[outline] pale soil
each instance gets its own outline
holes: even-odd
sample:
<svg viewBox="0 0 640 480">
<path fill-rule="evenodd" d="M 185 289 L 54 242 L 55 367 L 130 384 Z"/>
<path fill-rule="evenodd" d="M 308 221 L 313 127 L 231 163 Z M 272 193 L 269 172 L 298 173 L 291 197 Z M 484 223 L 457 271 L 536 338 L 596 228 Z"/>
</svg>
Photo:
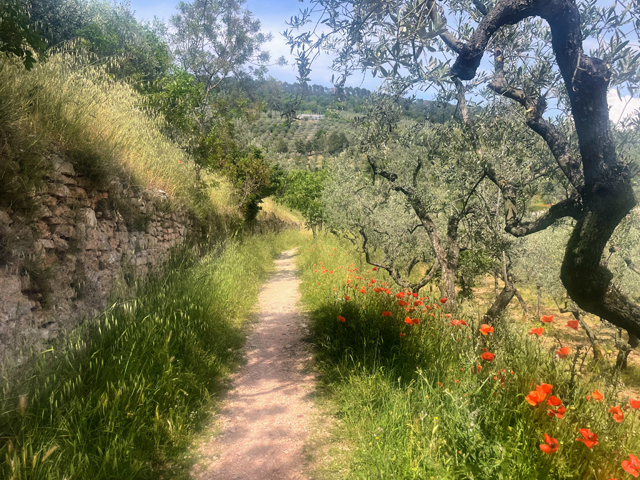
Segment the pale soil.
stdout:
<svg viewBox="0 0 640 480">
<path fill-rule="evenodd" d="M 283 253 L 275 262 L 276 268 L 272 277 L 264 286 L 259 295 L 259 318 L 247 339 L 246 354 L 247 363 L 232 377 L 233 386 L 224 402 L 216 426 L 222 433 L 201 445 L 199 452 L 203 461 L 192 469 L 191 478 L 198 480 L 306 480 L 306 464 L 303 450 L 315 411 L 311 397 L 315 387 L 315 378 L 304 369 L 311 357 L 303 340 L 306 320 L 297 307 L 300 279 L 296 276 L 295 249 Z"/>
</svg>

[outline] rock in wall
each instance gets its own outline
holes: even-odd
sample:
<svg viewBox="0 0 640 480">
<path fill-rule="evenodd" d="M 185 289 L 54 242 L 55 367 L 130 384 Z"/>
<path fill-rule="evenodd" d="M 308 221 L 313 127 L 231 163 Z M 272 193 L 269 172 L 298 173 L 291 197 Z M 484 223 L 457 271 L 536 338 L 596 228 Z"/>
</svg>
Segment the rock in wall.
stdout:
<svg viewBox="0 0 640 480">
<path fill-rule="evenodd" d="M 46 177 L 45 187 L 32 195 L 37 212 L 28 217 L 8 209 L 0 209 L 0 363 L 10 357 L 18 364 L 29 350 L 42 347 L 46 341 L 58 335 L 62 331 L 75 327 L 83 318 L 95 316 L 106 307 L 107 301 L 116 288 L 129 289 L 134 280 L 161 266 L 169 257 L 171 248 L 182 243 L 194 225 L 185 210 L 172 211 L 172 202 L 163 191 L 140 191 L 125 187 L 118 181 L 114 181 L 106 188 L 96 189 L 87 178 L 77 174 L 72 164 L 54 155 L 49 158 L 52 169 Z"/>
</svg>

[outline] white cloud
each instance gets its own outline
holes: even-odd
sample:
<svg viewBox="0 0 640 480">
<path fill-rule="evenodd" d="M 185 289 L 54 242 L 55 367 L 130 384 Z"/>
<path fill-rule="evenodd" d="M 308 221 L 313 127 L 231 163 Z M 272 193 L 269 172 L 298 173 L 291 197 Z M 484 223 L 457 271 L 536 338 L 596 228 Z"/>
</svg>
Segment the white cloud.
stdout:
<svg viewBox="0 0 640 480">
<path fill-rule="evenodd" d="M 610 120 L 614 123 L 617 123 L 626 118 L 632 115 L 638 115 L 640 112 L 640 98 L 634 98 L 630 95 L 623 95 L 620 97 L 615 89 L 611 89 L 608 93 L 607 98 L 608 104 L 610 108 L 609 113 Z"/>
</svg>

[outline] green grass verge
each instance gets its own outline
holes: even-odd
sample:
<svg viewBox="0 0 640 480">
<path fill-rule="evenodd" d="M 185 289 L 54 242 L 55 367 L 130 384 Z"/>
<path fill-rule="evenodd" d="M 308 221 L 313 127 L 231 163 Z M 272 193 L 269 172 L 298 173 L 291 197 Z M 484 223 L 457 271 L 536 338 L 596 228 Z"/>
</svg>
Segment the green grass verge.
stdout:
<svg viewBox="0 0 640 480">
<path fill-rule="evenodd" d="M 97 320 L 69 335 L 64 343 L 41 354 L 30 378 L 17 388 L 5 389 L 0 412 L 0 478 L 16 480 L 35 479 L 154 479 L 166 477 L 181 459 L 193 433 L 204 417 L 207 405 L 220 382 L 238 362 L 237 351 L 244 341 L 243 324 L 256 300 L 259 288 L 272 266 L 275 255 L 299 240 L 299 232 L 252 237 L 241 241 L 228 241 L 223 249 L 199 259 L 188 250 L 175 257 L 164 275 L 143 285 L 136 299 L 113 307 Z"/>
<path fill-rule="evenodd" d="M 469 311 L 466 316 L 449 318 L 442 311 L 436 289 L 423 291 L 419 297 L 428 297 L 411 312 L 398 305 L 397 287 L 388 284 L 388 277 L 366 265 L 349 246 L 328 235 L 300 252 L 303 300 L 312 313 L 312 335 L 324 389 L 337 414 L 335 441 L 350 444 L 333 470 L 347 472 L 333 478 L 368 479 L 562 479 L 601 480 L 631 478 L 620 466 L 631 454 L 640 455 L 639 410 L 627 410 L 620 424 L 608 412 L 611 405 L 625 405 L 627 399 L 619 398 L 619 380 L 614 374 L 591 375 L 575 352 L 563 359 L 541 347 L 536 336 L 527 334 L 530 328 L 544 326 L 546 336 L 565 326 L 536 322 L 503 324 L 485 337 L 478 332 L 480 313 Z M 550 415 L 546 400 L 533 408 L 524 398 L 541 383 L 553 384 L 553 392 L 567 409 L 562 419 Z M 590 449 L 577 440 L 583 427 L 598 435 L 599 443 Z M 559 451 L 547 456 L 539 447 L 545 443 L 544 433 L 559 440 Z M 585 396 L 597 388 L 605 395 L 603 402 L 588 401 Z M 484 347 L 496 356 L 491 362 L 480 359 Z M 372 290 L 377 287 L 393 289 L 390 295 Z M 461 318 L 469 325 L 450 324 Z M 391 316 L 382 316 L 383 311 L 391 312 Z M 410 297 L 411 304 L 421 299 Z"/>
</svg>

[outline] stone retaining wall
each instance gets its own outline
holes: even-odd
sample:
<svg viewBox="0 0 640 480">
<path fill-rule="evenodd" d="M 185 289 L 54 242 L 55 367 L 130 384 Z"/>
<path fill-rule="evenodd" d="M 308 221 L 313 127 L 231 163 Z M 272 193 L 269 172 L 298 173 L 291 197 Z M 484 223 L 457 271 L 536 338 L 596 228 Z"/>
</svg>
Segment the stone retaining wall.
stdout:
<svg viewBox="0 0 640 480">
<path fill-rule="evenodd" d="M 39 347 L 63 330 L 75 327 L 82 318 L 94 316 L 104 309 L 107 301 L 117 288 L 130 289 L 135 279 L 162 265 L 168 258 L 171 248 L 183 242 L 193 225 L 187 213 L 171 211 L 171 202 L 163 191 L 136 191 L 117 182 L 102 190 L 92 188 L 88 179 L 76 173 L 72 164 L 56 156 L 51 156 L 52 171 L 47 176 L 46 188 L 34 196 L 35 204 L 39 205 L 37 212 L 28 219 L 13 211 L 0 209 L 0 363 L 10 355 L 19 363 L 20 357 L 17 352 Z"/>
</svg>

